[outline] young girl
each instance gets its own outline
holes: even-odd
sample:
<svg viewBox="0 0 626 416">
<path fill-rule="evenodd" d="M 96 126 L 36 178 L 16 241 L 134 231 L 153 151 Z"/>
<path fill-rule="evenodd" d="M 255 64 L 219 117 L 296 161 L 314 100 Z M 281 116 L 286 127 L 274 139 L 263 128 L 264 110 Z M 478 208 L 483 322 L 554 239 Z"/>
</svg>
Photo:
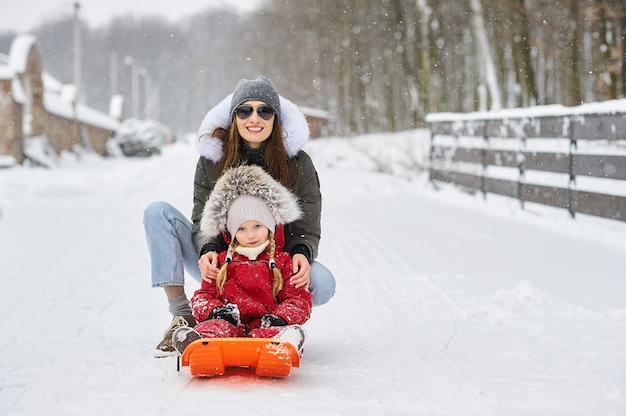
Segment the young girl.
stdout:
<svg viewBox="0 0 626 416">
<path fill-rule="evenodd" d="M 207 240 L 221 233 L 229 244 L 228 249 L 220 252 L 218 258 L 220 269 L 216 279 L 203 281 L 200 289 L 196 291 L 191 300 L 193 315 L 198 324 L 193 328 L 187 326 L 176 329 L 172 337 L 172 344 L 180 354 L 192 342 L 203 337 L 239 337 L 280 338 L 292 343 L 298 351 L 302 350 L 305 334 L 300 325 L 309 319 L 312 306 L 311 294 L 306 288 L 286 284 L 293 271 L 291 256 L 283 251 L 284 241 L 283 225 L 296 220 L 302 215 L 296 197 L 258 166 L 244 165 L 226 171 L 217 183 L 204 208 L 200 224 L 202 236 Z"/>
</svg>

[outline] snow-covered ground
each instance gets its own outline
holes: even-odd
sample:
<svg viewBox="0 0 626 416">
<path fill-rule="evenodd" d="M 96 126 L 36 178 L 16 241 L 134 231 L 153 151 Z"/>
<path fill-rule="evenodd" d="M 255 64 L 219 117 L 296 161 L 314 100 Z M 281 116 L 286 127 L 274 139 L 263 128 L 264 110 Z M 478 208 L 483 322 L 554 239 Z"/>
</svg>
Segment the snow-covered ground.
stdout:
<svg viewBox="0 0 626 416">
<path fill-rule="evenodd" d="M 193 145 L 183 142 L 167 147 L 161 155 L 146 159 L 102 158 L 85 154 L 79 160 L 63 157 L 58 169 L 16 168 L 0 170 L 0 415 L 192 415 L 196 414 L 317 415 L 626 415 L 626 223 L 582 216 L 572 219 L 566 211 L 528 204 L 523 211 L 515 200 L 490 195 L 486 201 L 446 186 L 436 192 L 421 169 L 428 147 L 428 132 L 417 131 L 394 134 L 313 140 L 307 147 L 319 171 L 324 196 L 323 235 L 319 259 L 335 272 L 338 293 L 329 304 L 315 308 L 307 327 L 309 336 L 301 366 L 285 379 L 260 379 L 239 374 L 208 379 L 193 379 L 186 368 L 177 373 L 174 358 L 155 359 L 150 354 L 170 320 L 163 291 L 150 288 L 148 255 L 143 234 L 142 211 L 150 201 L 168 200 L 185 212 L 191 212 L 192 180 L 197 156 Z M 188 293 L 198 287 L 190 278 Z"/>
</svg>

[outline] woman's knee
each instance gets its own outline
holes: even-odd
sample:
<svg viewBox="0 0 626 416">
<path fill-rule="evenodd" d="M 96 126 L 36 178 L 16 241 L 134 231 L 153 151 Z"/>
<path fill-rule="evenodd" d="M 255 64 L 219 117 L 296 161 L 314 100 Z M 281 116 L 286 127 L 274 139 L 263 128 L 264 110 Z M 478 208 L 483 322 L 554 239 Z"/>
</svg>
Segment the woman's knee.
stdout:
<svg viewBox="0 0 626 416">
<path fill-rule="evenodd" d="M 155 218 L 162 217 L 160 218 L 166 217 L 166 213 L 170 210 L 171 205 L 169 203 L 162 201 L 157 201 L 149 204 L 144 210 L 144 214 L 143 216 L 144 220 L 144 224 L 152 222 Z"/>
<path fill-rule="evenodd" d="M 318 306 L 326 303 L 334 296 L 336 288 L 336 281 L 331 271 L 322 264 L 314 261 L 311 265 L 311 281 L 310 288 L 313 301 L 313 306 Z"/>
</svg>

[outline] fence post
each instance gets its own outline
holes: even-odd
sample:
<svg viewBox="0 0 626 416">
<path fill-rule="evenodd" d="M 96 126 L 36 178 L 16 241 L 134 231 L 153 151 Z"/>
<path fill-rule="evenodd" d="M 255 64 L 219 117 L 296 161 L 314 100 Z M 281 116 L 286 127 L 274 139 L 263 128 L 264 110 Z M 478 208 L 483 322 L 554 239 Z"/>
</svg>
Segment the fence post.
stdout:
<svg viewBox="0 0 626 416">
<path fill-rule="evenodd" d="M 523 129 L 521 129 L 520 140 L 522 145 L 518 148 L 517 157 L 516 155 L 517 161 L 519 174 L 517 184 L 517 198 L 520 203 L 520 207 L 523 209 L 525 208 L 525 204 L 523 196 L 523 189 L 525 181 L 526 158 L 524 152 L 526 148 L 527 143 L 527 139 Z"/>
<path fill-rule="evenodd" d="M 568 117 L 569 121 L 568 131 L 569 139 L 568 168 L 569 178 L 567 190 L 567 198 L 568 210 L 573 219 L 575 216 L 575 212 L 573 208 L 573 199 L 572 184 L 576 184 L 576 179 L 574 171 L 574 152 L 577 148 L 577 141 L 574 133 L 574 116 Z"/>
<path fill-rule="evenodd" d="M 434 144 L 434 140 L 435 134 L 431 126 L 430 142 L 429 159 L 429 181 L 435 186 L 435 182 L 433 176 L 433 160 L 434 148 L 435 148 Z"/>
<path fill-rule="evenodd" d="M 483 195 L 483 200 L 487 199 L 486 181 L 485 176 L 486 178 L 486 172 L 488 164 L 487 157 L 487 152 L 489 144 L 489 138 L 488 134 L 489 120 L 485 121 L 483 136 L 483 146 L 481 150 L 481 159 L 482 169 L 480 181 L 480 188 Z"/>
</svg>

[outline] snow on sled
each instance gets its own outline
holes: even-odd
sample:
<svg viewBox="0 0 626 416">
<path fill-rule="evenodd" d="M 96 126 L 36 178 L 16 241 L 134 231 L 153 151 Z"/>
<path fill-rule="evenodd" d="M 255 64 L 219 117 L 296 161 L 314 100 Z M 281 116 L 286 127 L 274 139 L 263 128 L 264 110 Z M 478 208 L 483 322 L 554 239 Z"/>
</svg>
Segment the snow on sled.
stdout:
<svg viewBox="0 0 626 416">
<path fill-rule="evenodd" d="M 182 356 L 178 358 L 178 371 L 181 366 L 188 366 L 192 376 L 208 377 L 226 374 L 228 368 L 245 368 L 253 370 L 257 376 L 274 377 L 286 377 L 290 374 L 292 367 L 299 367 L 300 357 L 295 347 L 288 342 L 272 338 L 202 338 L 193 342 L 186 347 Z"/>
</svg>

